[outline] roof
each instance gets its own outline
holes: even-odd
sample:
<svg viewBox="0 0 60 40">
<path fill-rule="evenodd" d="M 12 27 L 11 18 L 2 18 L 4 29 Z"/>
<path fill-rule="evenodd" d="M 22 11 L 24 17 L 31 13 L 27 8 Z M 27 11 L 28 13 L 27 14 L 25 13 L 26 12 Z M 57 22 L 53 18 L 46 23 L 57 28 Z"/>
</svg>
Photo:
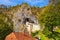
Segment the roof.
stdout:
<svg viewBox="0 0 60 40">
<path fill-rule="evenodd" d="M 13 33 L 15 32 L 13 32 L 7 36 L 5 40 L 35 40 L 32 36 L 27 33 L 19 32 L 21 33 L 17 32 Z"/>
</svg>

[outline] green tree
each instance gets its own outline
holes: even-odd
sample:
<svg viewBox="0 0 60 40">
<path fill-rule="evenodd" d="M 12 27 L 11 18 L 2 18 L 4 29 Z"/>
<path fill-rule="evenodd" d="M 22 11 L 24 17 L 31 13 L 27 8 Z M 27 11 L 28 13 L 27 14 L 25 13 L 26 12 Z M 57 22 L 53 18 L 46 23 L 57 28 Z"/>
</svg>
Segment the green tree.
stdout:
<svg viewBox="0 0 60 40">
<path fill-rule="evenodd" d="M 8 34 L 12 32 L 13 29 L 12 28 L 13 24 L 12 26 L 12 23 L 10 19 L 9 20 L 6 14 L 5 16 L 5 14 L 1 12 L 0 15 L 0 40 L 5 40 L 5 38 Z"/>
<path fill-rule="evenodd" d="M 49 6 L 46 6 L 38 16 L 39 23 L 45 26 L 44 31 L 43 29 L 43 33 L 49 37 L 50 38 L 54 38 L 52 39 L 59 40 L 60 40 L 59 37 L 60 37 L 60 33 L 53 31 L 56 26 L 58 26 L 56 27 L 60 26 L 60 4 L 59 6 L 60 2 L 56 2 L 58 3 L 47 5 Z M 58 38 L 59 39 L 57 39 L 57 38 Z"/>
</svg>

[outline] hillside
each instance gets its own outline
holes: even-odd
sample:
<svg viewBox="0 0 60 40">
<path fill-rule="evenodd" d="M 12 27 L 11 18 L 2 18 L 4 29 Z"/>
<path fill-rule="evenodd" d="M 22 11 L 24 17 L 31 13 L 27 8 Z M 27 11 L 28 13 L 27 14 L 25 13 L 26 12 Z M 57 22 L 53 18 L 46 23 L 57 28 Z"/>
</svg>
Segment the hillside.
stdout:
<svg viewBox="0 0 60 40">
<path fill-rule="evenodd" d="M 26 15 L 30 15 L 32 13 L 32 15 L 33 15 L 37 17 L 37 14 L 40 13 L 40 12 L 42 9 L 38 7 L 31 7 L 28 4 L 24 3 L 20 5 L 14 6 L 13 7 L 9 7 L 8 8 L 3 6 L 0 7 L 0 22 L 1 24 L 0 24 L 0 28 L 2 28 L 0 29 L 0 38 L 1 40 L 4 40 L 6 36 L 6 35 L 10 34 L 13 31 L 13 22 L 12 19 L 13 19 L 15 13 L 15 17 L 18 13 L 23 13 L 24 12 L 27 13 Z M 2 25 L 5 25 L 3 27 L 1 27 Z M 20 17 L 23 17 L 23 16 L 20 16 Z M 4 24 L 2 24 L 2 21 Z M 21 14 L 19 14 L 19 15 L 21 15 Z M 6 25 L 8 25 L 7 27 Z M 5 34 L 4 36 L 3 34 Z M 21 10 L 23 10 L 21 11 Z M 39 11 L 39 10 L 41 10 Z M 33 18 L 33 19 L 35 19 Z M 3 20 L 1 21 L 1 20 Z M 3 29 L 5 29 L 3 30 Z M 4 32 L 4 31 L 6 31 Z M 2 33 L 4 33 L 2 34 Z M 24 8 L 25 8 L 25 9 Z M 35 10 L 35 11 L 34 10 Z M 17 18 L 18 18 L 18 17 Z M 5 24 L 6 24 L 6 25 Z M 6 27 L 5 26 L 6 26 Z M 2 30 L 1 29 L 2 29 Z M 8 31 L 9 30 L 9 31 Z M 2 32 L 1 31 L 2 31 Z M 3 38 L 3 39 L 2 38 Z"/>
</svg>

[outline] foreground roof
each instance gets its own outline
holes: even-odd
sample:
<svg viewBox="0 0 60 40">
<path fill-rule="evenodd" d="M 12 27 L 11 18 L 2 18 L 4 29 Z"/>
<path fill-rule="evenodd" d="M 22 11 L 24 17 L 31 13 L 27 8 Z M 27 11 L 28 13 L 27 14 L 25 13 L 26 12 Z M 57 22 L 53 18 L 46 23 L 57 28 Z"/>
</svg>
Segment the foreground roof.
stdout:
<svg viewBox="0 0 60 40">
<path fill-rule="evenodd" d="M 27 33 L 19 32 L 21 33 L 15 32 L 13 32 L 7 36 L 5 40 L 36 40 L 32 37 Z"/>
</svg>

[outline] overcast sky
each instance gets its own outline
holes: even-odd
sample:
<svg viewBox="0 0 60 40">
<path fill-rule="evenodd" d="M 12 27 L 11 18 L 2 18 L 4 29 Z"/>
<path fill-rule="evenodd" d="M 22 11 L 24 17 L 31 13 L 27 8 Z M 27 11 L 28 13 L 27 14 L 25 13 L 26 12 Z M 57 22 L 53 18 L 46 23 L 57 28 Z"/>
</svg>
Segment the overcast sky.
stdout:
<svg viewBox="0 0 60 40">
<path fill-rule="evenodd" d="M 20 4 L 24 2 L 25 3 L 27 3 L 31 6 L 40 6 L 38 7 L 46 6 L 48 4 L 48 0 L 0 0 L 0 4 L 8 5 L 15 6 L 18 4 Z"/>
</svg>

